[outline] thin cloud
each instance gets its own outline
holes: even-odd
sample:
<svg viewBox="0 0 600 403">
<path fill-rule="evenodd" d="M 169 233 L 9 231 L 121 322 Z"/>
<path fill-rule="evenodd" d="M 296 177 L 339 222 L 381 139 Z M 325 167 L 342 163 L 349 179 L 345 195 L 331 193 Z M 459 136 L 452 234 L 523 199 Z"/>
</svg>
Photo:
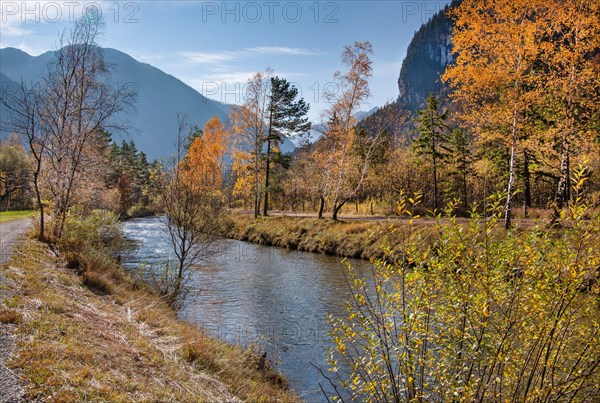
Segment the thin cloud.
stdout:
<svg viewBox="0 0 600 403">
<path fill-rule="evenodd" d="M 240 54 L 236 52 L 227 51 L 219 52 L 202 52 L 184 51 L 177 54 L 183 58 L 185 62 L 196 64 L 218 64 L 235 60 L 240 58 Z"/>
<path fill-rule="evenodd" d="M 226 63 L 258 56 L 271 55 L 306 56 L 310 56 L 317 55 L 317 53 L 307 49 L 276 46 L 259 46 L 236 51 L 207 52 L 185 51 L 176 53 L 183 58 L 183 63 L 210 65 Z"/>
<path fill-rule="evenodd" d="M 275 55 L 285 55 L 308 56 L 313 56 L 318 54 L 313 51 L 307 49 L 299 48 L 282 47 L 276 46 L 261 46 L 259 47 L 247 48 L 246 50 L 251 53 Z"/>
</svg>

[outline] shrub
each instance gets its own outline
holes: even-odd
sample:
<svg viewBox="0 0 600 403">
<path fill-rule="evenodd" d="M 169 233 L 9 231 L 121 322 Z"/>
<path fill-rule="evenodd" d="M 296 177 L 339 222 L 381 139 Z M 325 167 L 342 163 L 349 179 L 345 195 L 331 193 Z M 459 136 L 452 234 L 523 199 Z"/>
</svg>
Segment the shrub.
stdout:
<svg viewBox="0 0 600 403">
<path fill-rule="evenodd" d="M 431 243 L 425 231 L 417 232 L 415 238 L 396 248 L 384 248 L 385 258 L 373 260 L 373 279 L 360 278 L 349 266 L 350 282 L 354 297 L 347 305 L 348 317 L 331 320 L 331 335 L 335 345 L 330 354 L 331 382 L 338 398 L 374 401 L 539 401 L 553 400 L 594 401 L 600 397 L 600 320 L 598 274 L 600 266 L 600 217 L 596 216 L 590 221 L 583 220 L 586 210 L 579 199 L 563 217 L 563 230 L 504 231 L 499 225 L 502 203 L 497 198 L 491 200 L 486 214 L 478 214 L 474 208 L 468 224 L 459 224 L 449 211 L 444 224 L 439 218 L 436 227 L 439 237 Z"/>
<path fill-rule="evenodd" d="M 67 219 L 62 235 L 58 242 L 59 247 L 63 251 L 66 262 L 66 267 L 71 269 L 81 276 L 82 283 L 95 292 L 103 294 L 112 294 L 116 285 L 123 283 L 124 273 L 119 266 L 117 257 L 127 246 L 123 236 L 122 229 L 117 217 L 113 212 L 97 210 L 83 217 L 72 216 Z"/>
<path fill-rule="evenodd" d="M 152 207 L 144 205 L 138 204 L 136 204 L 127 210 L 126 215 L 129 218 L 145 217 L 153 215 L 156 213 Z"/>
<path fill-rule="evenodd" d="M 82 252 L 85 246 L 98 249 L 105 248 L 111 251 L 115 252 L 124 247 L 122 229 L 117 217 L 114 213 L 104 210 L 94 210 L 89 215 L 83 216 L 73 215 L 68 217 L 61 237 L 59 240 L 59 247 L 65 250 L 73 252 Z"/>
</svg>

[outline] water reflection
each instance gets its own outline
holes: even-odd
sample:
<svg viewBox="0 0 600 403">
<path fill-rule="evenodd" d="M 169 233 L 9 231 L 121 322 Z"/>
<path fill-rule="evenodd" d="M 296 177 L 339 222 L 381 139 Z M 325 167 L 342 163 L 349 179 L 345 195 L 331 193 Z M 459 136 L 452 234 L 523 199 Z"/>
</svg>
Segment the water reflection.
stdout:
<svg viewBox="0 0 600 403">
<path fill-rule="evenodd" d="M 185 302 L 180 314 L 182 318 L 196 323 L 210 334 L 232 343 L 245 345 L 258 341 L 266 350 L 270 359 L 278 362 L 280 369 L 288 379 L 291 387 L 305 399 L 311 401 L 324 400 L 318 382 L 326 383 L 311 363 L 326 369 L 324 359 L 331 342 L 327 333 L 329 329 L 326 314 L 344 315 L 344 303 L 350 296 L 340 258 L 263 246 L 232 240 L 219 240 L 213 247 L 213 253 L 195 269 L 191 278 L 191 285 L 195 291 Z M 124 260 L 127 267 L 133 268 L 143 264 L 163 264 L 169 257 L 169 250 L 160 219 L 145 218 L 128 221 L 123 226 L 127 237 L 139 243 L 139 248 Z M 360 271 L 367 269 L 368 263 L 360 260 L 348 259 L 350 263 Z"/>
</svg>

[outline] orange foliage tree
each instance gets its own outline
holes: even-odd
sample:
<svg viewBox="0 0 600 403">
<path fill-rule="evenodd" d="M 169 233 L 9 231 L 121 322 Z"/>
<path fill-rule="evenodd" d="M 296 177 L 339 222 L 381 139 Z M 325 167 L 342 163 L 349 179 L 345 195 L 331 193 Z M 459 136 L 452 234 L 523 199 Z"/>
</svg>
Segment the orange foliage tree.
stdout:
<svg viewBox="0 0 600 403">
<path fill-rule="evenodd" d="M 223 125 L 216 115 L 203 126 L 202 136 L 196 137 L 189 147 L 189 150 L 182 162 L 181 172 L 183 180 L 193 189 L 206 192 L 220 192 L 223 181 L 223 159 L 228 147 L 228 141 L 229 137 Z"/>
<path fill-rule="evenodd" d="M 515 187 L 516 153 L 523 136 L 527 110 L 535 103 L 538 96 L 532 83 L 534 64 L 539 56 L 539 25 L 535 18 L 543 12 L 544 2 L 540 0 L 466 0 L 453 11 L 455 26 L 452 37 L 456 61 L 444 74 L 443 79 L 450 83 L 453 90 L 452 98 L 461 105 L 460 117 L 465 125 L 472 129 L 480 141 L 501 140 L 506 146 L 510 155 L 504 212 L 504 225 L 508 228 L 511 222 L 511 208 Z"/>
<path fill-rule="evenodd" d="M 544 88 L 546 113 L 550 122 L 550 129 L 547 134 L 551 143 L 560 153 L 559 176 L 555 197 L 555 208 L 553 221 L 557 220 L 559 212 L 570 198 L 570 160 L 575 148 L 581 149 L 585 143 L 595 141 L 594 137 L 598 136 L 598 127 L 592 123 L 600 105 L 600 3 L 596 1 L 578 0 L 547 1 L 547 14 L 544 20 L 542 50 L 540 60 L 541 72 L 540 86 Z"/>
</svg>

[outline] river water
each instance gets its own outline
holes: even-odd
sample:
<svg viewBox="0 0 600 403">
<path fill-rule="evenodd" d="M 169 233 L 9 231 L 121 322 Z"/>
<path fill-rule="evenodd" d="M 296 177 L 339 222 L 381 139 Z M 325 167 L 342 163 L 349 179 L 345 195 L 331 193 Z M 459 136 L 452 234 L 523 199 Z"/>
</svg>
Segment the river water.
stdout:
<svg viewBox="0 0 600 403">
<path fill-rule="evenodd" d="M 215 252 L 198 264 L 193 271 L 190 284 L 193 291 L 186 299 L 180 314 L 181 318 L 195 323 L 210 334 L 229 342 L 245 346 L 257 342 L 267 353 L 268 358 L 277 363 L 278 367 L 288 380 L 289 386 L 307 401 L 324 401 L 319 382 L 327 390 L 327 382 L 310 363 L 326 371 L 325 357 L 332 343 L 327 333 L 329 327 L 326 315 L 341 316 L 345 313 L 344 302 L 351 297 L 344 273 L 345 265 L 340 258 L 305 252 L 292 251 L 234 240 L 223 240 L 216 241 L 212 248 Z M 159 218 L 142 218 L 124 222 L 124 230 L 126 237 L 138 243 L 138 249 L 127 257 L 124 262 L 127 268 L 135 268 L 145 264 L 165 264 L 170 254 L 163 224 Z M 368 270 L 368 262 L 354 259 L 346 260 L 360 272 Z"/>
</svg>

